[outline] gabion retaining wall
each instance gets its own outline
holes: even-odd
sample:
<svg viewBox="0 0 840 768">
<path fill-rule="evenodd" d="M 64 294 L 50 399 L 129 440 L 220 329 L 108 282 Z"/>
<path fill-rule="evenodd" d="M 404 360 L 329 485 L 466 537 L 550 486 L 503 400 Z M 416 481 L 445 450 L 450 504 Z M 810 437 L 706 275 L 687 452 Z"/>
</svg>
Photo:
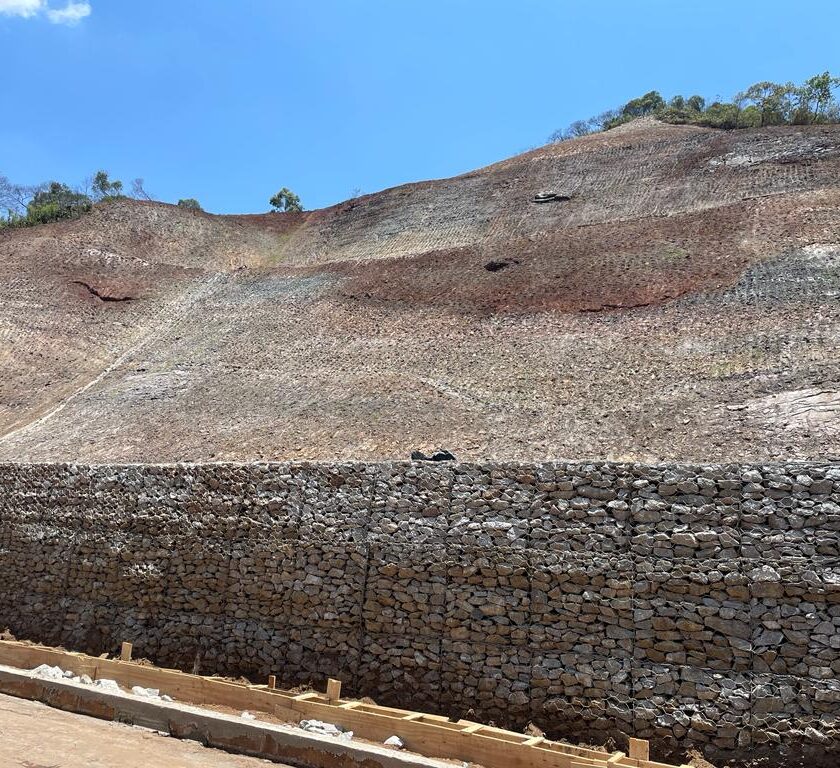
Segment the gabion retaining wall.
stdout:
<svg viewBox="0 0 840 768">
<path fill-rule="evenodd" d="M 190 671 L 263 677 L 273 672 L 286 686 L 340 677 L 348 691 L 394 705 L 475 717 L 517 728 L 533 721 L 552 736 L 593 742 L 630 734 L 650 739 L 661 758 L 696 747 L 713 756 L 764 752 L 782 761 L 793 753 L 835 765 L 840 739 L 840 466 L 653 466 L 599 463 L 520 465 L 515 464 L 289 464 L 138 466 L 0 465 L 0 622 L 17 636 L 95 653 L 115 651 L 121 640 L 133 641 L 136 655 Z"/>
</svg>

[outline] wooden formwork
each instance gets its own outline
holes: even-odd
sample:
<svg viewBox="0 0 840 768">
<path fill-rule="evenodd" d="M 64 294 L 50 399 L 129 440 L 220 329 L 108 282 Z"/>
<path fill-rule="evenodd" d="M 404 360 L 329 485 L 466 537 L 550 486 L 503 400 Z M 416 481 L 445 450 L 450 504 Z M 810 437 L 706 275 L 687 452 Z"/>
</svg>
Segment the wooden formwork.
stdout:
<svg viewBox="0 0 840 768">
<path fill-rule="evenodd" d="M 119 659 L 102 658 L 53 648 L 11 641 L 0 641 L 0 664 L 27 670 L 45 664 L 97 679 L 108 678 L 127 688 L 134 686 L 155 688 L 181 702 L 194 705 L 222 706 L 237 710 L 263 711 L 292 724 L 307 719 L 323 720 L 352 731 L 360 738 L 381 743 L 391 736 L 398 736 L 408 750 L 429 757 L 454 759 L 493 768 L 676 768 L 671 765 L 650 760 L 647 740 L 630 739 L 629 754 L 619 751 L 609 753 L 534 736 L 530 736 L 466 720 L 450 721 L 447 717 L 341 699 L 339 681 L 329 680 L 326 693 L 310 692 L 299 694 L 275 688 L 275 677 L 271 676 L 266 685 L 245 684 L 216 677 L 195 675 L 131 661 L 131 644 L 124 642 Z"/>
</svg>

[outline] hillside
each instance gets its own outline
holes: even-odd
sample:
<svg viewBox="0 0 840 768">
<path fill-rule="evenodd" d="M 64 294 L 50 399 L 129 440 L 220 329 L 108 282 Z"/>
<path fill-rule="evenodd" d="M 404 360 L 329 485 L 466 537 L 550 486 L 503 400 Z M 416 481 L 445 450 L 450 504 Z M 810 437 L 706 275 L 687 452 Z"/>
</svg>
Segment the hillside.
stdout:
<svg viewBox="0 0 840 768">
<path fill-rule="evenodd" d="M 446 447 L 462 459 L 574 458 L 724 460 L 840 457 L 840 126 L 786 127 L 724 132 L 641 120 L 618 129 L 548 146 L 455 178 L 407 185 L 302 214 L 212 216 L 162 204 L 126 200 L 100 205 L 78 220 L 0 233 L 0 460 L 130 461 L 407 458 L 413 448 Z M 533 197 L 547 189 L 569 199 L 537 203 Z"/>
</svg>

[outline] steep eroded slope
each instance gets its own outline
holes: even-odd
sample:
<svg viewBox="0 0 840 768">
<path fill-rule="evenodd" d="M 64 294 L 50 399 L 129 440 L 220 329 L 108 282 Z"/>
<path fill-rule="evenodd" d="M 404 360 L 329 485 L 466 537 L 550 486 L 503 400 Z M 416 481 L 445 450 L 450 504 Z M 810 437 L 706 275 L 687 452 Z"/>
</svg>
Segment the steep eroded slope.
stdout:
<svg viewBox="0 0 840 768">
<path fill-rule="evenodd" d="M 395 458 L 419 446 L 445 446 L 464 459 L 582 457 L 711 460 L 840 456 L 840 365 L 836 351 L 840 328 L 840 131 L 835 126 L 728 132 L 643 122 L 605 133 L 546 147 L 453 179 L 408 185 L 299 215 L 211 216 L 159 204 L 114 202 L 77 221 L 0 234 L 0 460 L 151 461 L 280 458 Z M 569 199 L 536 204 L 534 194 L 548 188 Z"/>
</svg>

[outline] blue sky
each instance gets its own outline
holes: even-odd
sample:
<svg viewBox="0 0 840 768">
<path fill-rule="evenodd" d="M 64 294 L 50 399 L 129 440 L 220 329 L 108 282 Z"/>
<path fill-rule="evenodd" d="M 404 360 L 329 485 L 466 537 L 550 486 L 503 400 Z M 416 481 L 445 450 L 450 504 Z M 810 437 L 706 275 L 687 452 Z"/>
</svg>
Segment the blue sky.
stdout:
<svg viewBox="0 0 840 768">
<path fill-rule="evenodd" d="M 309 209 L 346 199 L 356 187 L 367 193 L 405 182 L 458 174 L 541 144 L 553 130 L 617 105 L 650 89 L 725 98 L 759 79 L 798 81 L 829 68 L 840 74 L 840 4 L 833 1 L 726 0 L 683 1 L 457 0 L 88 0 L 0 0 L 0 71 L 4 72 L 0 128 L 0 173 L 24 184 L 56 178 L 74 185 L 100 167 L 125 181 L 140 176 L 158 200 L 197 197 L 210 212 L 266 211 L 268 198 L 283 185 L 295 190 Z"/>
</svg>

